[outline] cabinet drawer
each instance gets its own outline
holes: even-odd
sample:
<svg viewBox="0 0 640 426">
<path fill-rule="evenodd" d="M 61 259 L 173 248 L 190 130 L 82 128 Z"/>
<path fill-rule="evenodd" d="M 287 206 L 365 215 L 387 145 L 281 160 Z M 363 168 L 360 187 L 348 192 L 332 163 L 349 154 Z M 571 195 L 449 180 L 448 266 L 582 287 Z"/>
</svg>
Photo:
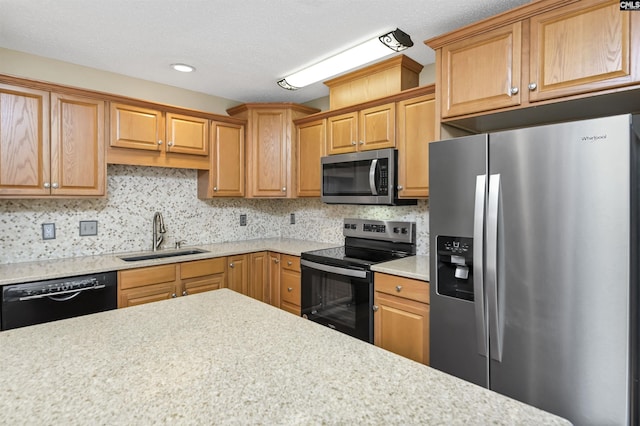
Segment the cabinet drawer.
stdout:
<svg viewBox="0 0 640 426">
<path fill-rule="evenodd" d="M 424 303 L 429 303 L 429 294 L 430 288 L 428 282 L 412 279 L 387 274 L 379 273 L 375 273 L 374 284 L 375 291 L 393 295 Z"/>
<path fill-rule="evenodd" d="M 221 257 L 219 258 L 207 259 L 182 263 L 180 275 L 181 279 L 186 279 L 195 277 L 199 277 L 207 275 L 223 273 L 225 272 L 226 262 L 226 257 Z"/>
<path fill-rule="evenodd" d="M 288 270 L 299 272 L 300 272 L 300 259 L 299 257 L 290 255 L 282 254 L 281 258 L 282 260 L 282 268 Z"/>
<path fill-rule="evenodd" d="M 210 275 L 193 278 L 182 281 L 183 289 L 183 295 L 187 295 L 192 294 L 215 290 L 225 287 L 225 278 L 224 274 L 213 274 L 215 275 Z"/>
<path fill-rule="evenodd" d="M 119 292 L 118 297 L 118 308 L 122 308 L 160 301 L 163 300 L 167 300 L 176 297 L 176 287 L 174 283 L 168 282 L 156 284 L 127 289 Z"/>
<path fill-rule="evenodd" d="M 119 271 L 118 276 L 119 285 L 120 289 L 126 289 L 161 283 L 173 282 L 177 280 L 176 264 L 170 264 L 166 265 L 162 265 L 128 270 Z"/>
<path fill-rule="evenodd" d="M 296 272 L 288 271 L 282 271 L 281 276 L 281 301 L 300 306 L 301 302 L 300 274 Z"/>
</svg>

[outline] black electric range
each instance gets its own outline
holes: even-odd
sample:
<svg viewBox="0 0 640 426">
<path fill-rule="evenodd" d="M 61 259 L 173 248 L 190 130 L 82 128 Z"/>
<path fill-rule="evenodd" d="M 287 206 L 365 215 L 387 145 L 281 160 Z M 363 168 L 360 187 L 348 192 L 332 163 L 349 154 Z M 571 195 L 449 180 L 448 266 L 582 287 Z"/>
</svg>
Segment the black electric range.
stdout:
<svg viewBox="0 0 640 426">
<path fill-rule="evenodd" d="M 371 265 L 414 255 L 416 250 L 416 228 L 414 222 L 385 221 L 356 219 L 344 219 L 343 232 L 345 242 L 344 246 L 305 252 L 301 253 L 301 312 L 303 317 L 362 340 L 373 343 L 373 301 L 374 291 L 373 274 L 370 269 Z"/>
</svg>

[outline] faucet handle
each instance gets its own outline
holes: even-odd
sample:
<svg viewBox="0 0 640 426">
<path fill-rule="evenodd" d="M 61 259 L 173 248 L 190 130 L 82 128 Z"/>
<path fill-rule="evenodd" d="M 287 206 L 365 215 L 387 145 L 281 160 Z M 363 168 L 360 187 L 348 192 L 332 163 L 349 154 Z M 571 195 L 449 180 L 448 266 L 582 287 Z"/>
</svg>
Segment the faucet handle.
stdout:
<svg viewBox="0 0 640 426">
<path fill-rule="evenodd" d="M 182 245 L 183 244 L 187 242 L 186 240 L 180 240 L 175 242 L 175 247 L 176 249 L 180 249 Z"/>
</svg>

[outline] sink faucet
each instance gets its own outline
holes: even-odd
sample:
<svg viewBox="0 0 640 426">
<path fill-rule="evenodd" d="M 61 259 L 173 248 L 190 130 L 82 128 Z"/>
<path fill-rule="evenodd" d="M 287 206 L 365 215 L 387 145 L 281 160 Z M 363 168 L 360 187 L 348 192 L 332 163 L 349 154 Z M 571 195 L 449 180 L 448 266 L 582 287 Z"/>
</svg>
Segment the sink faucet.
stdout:
<svg viewBox="0 0 640 426">
<path fill-rule="evenodd" d="M 163 240 L 163 235 L 166 231 L 162 215 L 160 212 L 155 212 L 153 219 L 153 251 L 157 251 L 161 244 Z"/>
</svg>

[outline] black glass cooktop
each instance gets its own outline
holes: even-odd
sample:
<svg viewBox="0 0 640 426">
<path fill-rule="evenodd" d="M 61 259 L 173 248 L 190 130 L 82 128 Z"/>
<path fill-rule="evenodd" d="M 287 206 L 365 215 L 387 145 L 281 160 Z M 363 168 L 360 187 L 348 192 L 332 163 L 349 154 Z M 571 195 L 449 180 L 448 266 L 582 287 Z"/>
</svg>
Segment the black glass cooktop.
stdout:
<svg viewBox="0 0 640 426">
<path fill-rule="evenodd" d="M 412 254 L 390 250 L 389 251 L 365 248 L 361 247 L 341 246 L 337 247 L 306 252 L 301 253 L 301 258 L 320 263 L 341 266 L 347 266 L 356 267 L 364 269 L 370 269 L 370 265 L 384 262 L 408 256 Z"/>
</svg>

